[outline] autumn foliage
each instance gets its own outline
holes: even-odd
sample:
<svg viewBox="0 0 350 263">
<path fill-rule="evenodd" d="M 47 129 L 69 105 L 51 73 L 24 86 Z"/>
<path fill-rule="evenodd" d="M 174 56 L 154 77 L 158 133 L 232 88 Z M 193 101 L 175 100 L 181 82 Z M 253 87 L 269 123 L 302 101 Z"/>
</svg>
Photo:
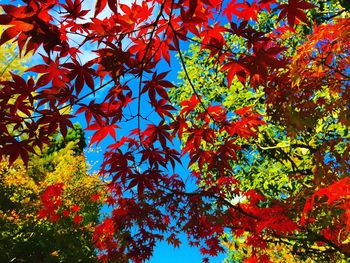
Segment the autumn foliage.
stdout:
<svg viewBox="0 0 350 263">
<path fill-rule="evenodd" d="M 342 1 L 291 0 L 285 1 L 159 0 L 137 1 L 129 5 L 113 0 L 97 0 L 92 15 L 84 6 L 84 0 L 25 0 L 21 5 L 1 4 L 4 13 L 0 15 L 0 24 L 8 26 L 1 35 L 0 45 L 15 41 L 22 56 L 28 53 L 40 54 L 41 60 L 27 70 L 25 75 L 11 74 L 11 79 L 0 81 L 0 156 L 7 156 L 12 165 L 18 157 L 28 164 L 30 155 L 45 147 L 55 133 L 59 132 L 65 137 L 75 115 L 82 115 L 86 121 L 86 130 L 93 131 L 90 144 L 108 143 L 100 173 L 109 180 L 107 202 L 113 211 L 95 230 L 93 241 L 100 252 L 99 257 L 103 262 L 129 260 L 142 262 L 150 258 L 157 241 L 164 240 L 179 247 L 178 233 L 185 232 L 191 245 L 199 247 L 205 259 L 224 250 L 221 238 L 228 231 L 233 238 L 243 238 L 250 252 L 246 254 L 246 262 L 271 262 L 268 250 L 272 243 L 285 244 L 292 254 L 325 262 L 343 259 L 350 256 L 349 237 L 349 122 L 349 55 L 350 33 L 349 6 Z M 56 222 L 58 208 L 64 201 L 61 196 L 64 186 L 57 184 L 43 192 L 41 216 Z M 186 51 L 189 43 L 196 44 L 206 55 L 198 61 L 212 61 L 212 67 L 206 69 L 210 78 L 193 77 Z M 176 54 L 180 63 L 184 84 L 175 84 L 172 80 Z M 177 172 L 186 165 L 193 183 L 188 183 L 186 176 Z M 255 177 L 263 175 L 269 183 L 264 189 Z M 84 59 L 87 45 L 93 50 L 94 58 Z M 187 97 L 182 97 L 181 85 L 187 85 Z M 78 225 L 84 218 L 76 217 L 72 219 Z M 279 185 L 268 178 L 275 174 Z M 222 93 L 214 89 L 220 83 Z M 217 84 L 210 80 L 219 76 Z M 248 100 L 244 94 L 251 94 Z"/>
<path fill-rule="evenodd" d="M 0 260 L 4 262 L 17 261 L 49 262 L 72 261 L 97 262 L 95 250 L 92 240 L 94 230 L 100 216 L 99 212 L 102 203 L 103 195 L 101 195 L 102 183 L 96 175 L 88 175 L 86 171 L 86 162 L 84 156 L 73 155 L 78 143 L 72 141 L 61 149 L 50 154 L 46 151 L 40 156 L 31 156 L 26 167 L 21 160 L 17 160 L 9 167 L 9 161 L 3 158 L 0 164 L 0 187 L 1 191 L 0 208 L 0 228 L 1 232 L 0 241 L 1 253 Z"/>
</svg>

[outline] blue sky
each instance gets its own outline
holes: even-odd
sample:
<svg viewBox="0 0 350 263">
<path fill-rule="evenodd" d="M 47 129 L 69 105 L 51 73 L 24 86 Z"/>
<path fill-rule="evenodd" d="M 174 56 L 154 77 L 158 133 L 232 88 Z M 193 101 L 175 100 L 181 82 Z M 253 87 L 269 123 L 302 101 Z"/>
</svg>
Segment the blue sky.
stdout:
<svg viewBox="0 0 350 263">
<path fill-rule="evenodd" d="M 187 245 L 185 239 L 181 239 L 185 242 L 178 248 L 174 248 L 166 244 L 165 242 L 159 243 L 152 258 L 149 262 L 150 263 L 202 263 L 202 256 L 200 253 L 198 248 L 194 248 Z M 210 263 L 221 263 L 225 257 L 224 253 L 219 255 L 220 256 L 210 258 Z"/>
</svg>

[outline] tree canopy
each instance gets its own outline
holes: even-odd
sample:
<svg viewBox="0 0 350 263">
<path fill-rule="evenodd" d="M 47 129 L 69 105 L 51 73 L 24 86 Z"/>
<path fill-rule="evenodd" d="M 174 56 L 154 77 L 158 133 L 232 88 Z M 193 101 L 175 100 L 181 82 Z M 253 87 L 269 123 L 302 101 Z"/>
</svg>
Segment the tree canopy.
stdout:
<svg viewBox="0 0 350 263">
<path fill-rule="evenodd" d="M 23 74 L 11 73 L 11 78 L 0 81 L 0 155 L 14 165 L 20 157 L 27 166 L 31 156 L 51 144 L 53 148 L 64 147 L 51 141 L 59 133 L 65 138 L 75 115 L 83 115 L 86 121 L 86 129 L 93 132 L 90 145 L 108 141 L 100 174 L 109 180 L 106 202 L 113 210 L 96 228 L 92 237 L 102 262 L 128 260 L 141 263 L 150 258 L 157 241 L 164 240 L 175 246 L 179 245 L 178 233 L 185 232 L 191 245 L 200 247 L 204 261 L 224 250 L 224 246 L 235 247 L 245 246 L 246 252 L 237 256 L 246 262 L 268 262 L 287 255 L 299 256 L 298 261 L 311 259 L 321 262 L 346 259 L 350 256 L 349 207 L 350 186 L 349 173 L 349 58 L 350 32 L 349 6 L 347 1 L 287 0 L 251 0 L 234 1 L 212 0 L 143 0 L 127 5 L 115 0 L 97 0 L 93 12 L 89 12 L 83 0 L 23 0 L 20 5 L 2 4 L 1 25 L 7 26 L 0 37 L 0 46 L 10 42 L 17 43 L 20 54 L 40 54 L 41 58 Z M 55 209 L 48 211 L 44 201 L 41 216 L 55 220 L 62 190 L 60 184 L 48 190 L 53 198 L 48 198 L 46 204 Z M 179 174 L 178 169 L 186 165 L 196 188 L 187 179 L 187 175 Z M 177 71 L 176 60 L 181 65 L 180 83 L 175 83 L 173 77 Z M 93 58 L 86 58 L 88 46 L 93 49 Z"/>
<path fill-rule="evenodd" d="M 101 195 L 102 183 L 97 176 L 88 175 L 86 171 L 86 162 L 83 155 L 74 155 L 74 151 L 77 147 L 77 142 L 71 141 L 61 150 L 40 156 L 31 156 L 27 168 L 20 159 L 15 161 L 10 168 L 8 161 L 3 159 L 0 165 L 0 187 L 1 191 L 0 212 L 0 249 L 1 253 L 0 258 L 1 262 L 97 262 L 97 256 L 92 240 L 93 231 L 99 220 L 99 214 L 102 199 L 98 198 L 94 201 L 93 196 Z"/>
</svg>

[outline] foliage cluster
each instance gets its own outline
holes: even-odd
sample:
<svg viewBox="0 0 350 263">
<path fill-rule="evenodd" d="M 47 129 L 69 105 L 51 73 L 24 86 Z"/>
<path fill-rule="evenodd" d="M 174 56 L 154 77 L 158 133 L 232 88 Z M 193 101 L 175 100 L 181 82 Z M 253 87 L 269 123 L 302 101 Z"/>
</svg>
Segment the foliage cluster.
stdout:
<svg viewBox="0 0 350 263">
<path fill-rule="evenodd" d="M 99 219 L 99 212 L 101 205 L 99 198 L 91 200 L 92 196 L 98 194 L 101 188 L 101 181 L 95 176 L 87 175 L 85 157 L 81 155 L 75 155 L 73 150 L 77 148 L 77 142 L 70 141 L 62 150 L 40 156 L 32 156 L 26 167 L 19 159 L 10 166 L 8 160 L 3 159 L 1 163 L 0 176 L 1 198 L 0 206 L 1 210 L 1 236 L 0 240 L 1 254 L 0 258 L 2 262 L 67 262 L 71 261 L 78 262 L 96 262 L 96 252 L 92 243 L 92 234 Z M 56 200 L 57 206 L 53 206 L 51 201 L 58 189 L 59 193 Z"/>
</svg>

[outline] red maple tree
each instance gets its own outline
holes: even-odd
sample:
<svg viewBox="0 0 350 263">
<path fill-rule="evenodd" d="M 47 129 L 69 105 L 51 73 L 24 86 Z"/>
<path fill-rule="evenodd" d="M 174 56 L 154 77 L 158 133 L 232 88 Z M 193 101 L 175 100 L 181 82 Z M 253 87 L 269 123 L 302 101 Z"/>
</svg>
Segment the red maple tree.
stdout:
<svg viewBox="0 0 350 263">
<path fill-rule="evenodd" d="M 328 245 L 329 251 L 350 255 L 350 248 L 346 240 L 349 227 L 349 180 L 336 177 L 325 179 L 315 173 L 315 187 L 309 192 L 305 191 L 305 198 L 293 197 L 288 204 L 277 199 L 268 204 L 259 189 L 244 191 L 240 188 L 239 178 L 235 178 L 230 163 L 237 161 L 237 154 L 243 150 L 236 140 L 255 138 L 260 126 L 265 124 L 262 115 L 251 107 L 245 107 L 234 111 L 236 118 L 222 105 L 216 104 L 205 106 L 186 69 L 183 52 L 184 44 L 190 42 L 198 43 L 214 57 L 218 66 L 227 76 L 228 89 L 236 77 L 244 85 L 253 89 L 263 86 L 269 107 L 267 112 L 275 122 L 286 125 L 292 135 L 297 131 L 307 132 L 312 124 L 307 120 L 299 123 L 287 109 L 298 106 L 301 110 L 295 114 L 322 118 L 327 111 L 338 110 L 343 124 L 349 126 L 349 68 L 350 20 L 333 18 L 349 11 L 344 7 L 335 15 L 325 12 L 318 16 L 311 12 L 319 9 L 316 1 L 284 1 L 154 0 L 136 2 L 129 6 L 114 0 L 97 0 L 93 17 L 84 21 L 89 11 L 83 9 L 84 0 L 24 0 L 21 6 L 1 4 L 4 14 L 0 14 L 0 24 L 10 26 L 1 34 L 0 45 L 16 40 L 21 54 L 32 51 L 41 55 L 43 61 L 27 70 L 39 75 L 36 81 L 12 73 L 12 80 L 0 82 L 0 156 L 10 156 L 11 163 L 20 156 L 27 163 L 29 154 L 51 142 L 50 138 L 57 130 L 65 136 L 74 116 L 62 110 L 71 106 L 74 114 L 85 114 L 87 130 L 95 131 L 90 144 L 97 144 L 110 134 L 115 141 L 105 150 L 101 173 L 110 178 L 108 204 L 113 207 L 110 217 L 105 219 L 96 230 L 94 241 L 103 261 L 125 258 L 140 262 L 150 258 L 157 241 L 165 239 L 175 246 L 179 245 L 178 233 L 183 230 L 187 235 L 191 245 L 200 246 L 203 255 L 216 255 L 223 250 L 219 237 L 228 229 L 238 236 L 245 231 L 251 233 L 246 243 L 262 253 L 251 257 L 248 262 L 270 262 L 263 252 L 271 238 L 276 242 L 321 242 Z M 163 70 L 176 52 L 193 91 L 193 97 L 175 106 L 170 102 L 168 90 L 178 88 L 168 80 L 169 72 Z M 303 22 L 305 30 L 314 33 L 293 57 L 285 51 L 291 46 L 283 40 L 283 32 L 292 32 L 294 27 Z M 187 193 L 184 178 L 172 172 L 187 152 L 191 164 L 198 163 L 199 171 L 192 174 L 198 184 L 198 189 Z M 307 226 L 320 218 L 313 215 L 315 209 L 324 211 L 329 208 L 337 211 L 332 226 L 325 226 L 316 233 Z M 329 104 L 325 101 L 313 101 L 313 94 L 329 81 L 334 81 L 332 94 L 338 94 L 338 104 Z M 267 32 L 254 30 L 252 24 L 259 24 L 258 14 L 263 11 L 278 17 L 279 26 Z M 249 52 L 238 53 L 226 43 L 226 33 L 244 38 Z M 86 45 L 94 46 L 97 57 L 82 63 L 81 53 Z M 54 212 L 60 200 L 45 197 L 53 188 L 44 192 L 43 201 Z M 226 198 L 227 190 L 247 199 L 245 203 L 231 202 Z M 135 120 L 135 128 L 121 138 L 115 130 L 126 129 L 126 124 Z M 188 124 L 190 115 L 195 116 L 197 107 L 205 108 L 198 116 L 198 123 Z M 154 112 L 151 118 L 142 106 L 149 100 L 149 106 Z M 184 143 L 181 153 L 174 145 L 179 137 Z M 102 89 L 105 97 L 89 99 Z M 349 172 L 347 163 L 342 174 L 346 178 Z M 110 10 L 107 17 L 99 18 L 104 10 Z M 210 150 L 202 148 L 203 144 L 213 146 Z M 330 26 L 317 24 L 331 21 Z M 74 221 L 78 224 L 82 218 L 76 217 Z M 130 112 L 130 106 L 137 109 Z M 43 208 L 42 213 L 49 213 Z"/>
</svg>

